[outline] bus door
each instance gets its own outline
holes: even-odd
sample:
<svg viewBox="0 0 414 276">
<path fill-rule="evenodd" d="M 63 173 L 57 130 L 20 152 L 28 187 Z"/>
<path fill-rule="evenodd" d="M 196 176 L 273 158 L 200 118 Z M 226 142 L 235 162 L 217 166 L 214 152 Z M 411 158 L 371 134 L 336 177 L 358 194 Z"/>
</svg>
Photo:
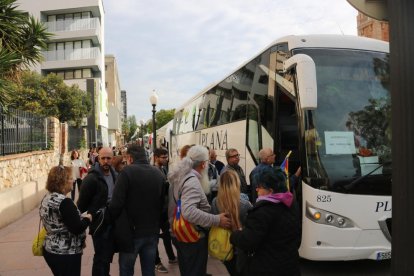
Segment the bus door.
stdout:
<svg viewBox="0 0 414 276">
<path fill-rule="evenodd" d="M 299 141 L 298 118 L 296 111 L 295 101 L 292 99 L 280 89 L 277 89 L 275 101 L 276 107 L 276 118 L 275 122 L 276 126 L 275 153 L 277 154 L 276 165 L 280 165 L 291 150 L 292 152 L 289 158 L 289 174 L 295 173 L 300 164 L 300 156 L 298 151 L 299 147 Z"/>
<path fill-rule="evenodd" d="M 287 155 L 291 150 L 292 152 L 289 158 L 289 175 L 294 174 L 301 165 L 300 158 L 301 158 L 300 151 L 300 133 L 299 126 L 300 116 L 298 116 L 298 109 L 294 79 L 292 71 L 287 72 L 283 72 L 283 62 L 290 57 L 287 44 L 276 45 L 275 53 L 272 53 L 276 60 L 275 71 L 274 102 L 274 116 L 275 128 L 274 151 L 276 154 L 276 165 L 279 167 Z"/>
<path fill-rule="evenodd" d="M 246 143 L 247 149 L 252 157 L 256 165 L 258 164 L 259 160 L 257 154 L 262 148 L 262 132 L 260 118 L 260 111 L 259 107 L 256 102 L 249 97 L 248 102 L 247 116 L 246 125 Z"/>
</svg>

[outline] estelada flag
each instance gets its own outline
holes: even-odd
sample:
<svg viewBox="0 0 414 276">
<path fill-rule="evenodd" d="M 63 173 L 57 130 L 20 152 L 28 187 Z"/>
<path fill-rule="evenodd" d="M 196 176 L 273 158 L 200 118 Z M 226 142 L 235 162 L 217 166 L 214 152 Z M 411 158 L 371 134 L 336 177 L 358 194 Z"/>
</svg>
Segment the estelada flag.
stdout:
<svg viewBox="0 0 414 276">
<path fill-rule="evenodd" d="M 291 155 L 292 151 L 290 150 L 286 156 L 284 160 L 280 166 L 280 167 L 284 173 L 285 171 L 286 176 L 286 180 L 288 191 L 290 191 L 289 175 L 289 171 L 288 167 L 289 163 L 289 156 Z"/>
</svg>

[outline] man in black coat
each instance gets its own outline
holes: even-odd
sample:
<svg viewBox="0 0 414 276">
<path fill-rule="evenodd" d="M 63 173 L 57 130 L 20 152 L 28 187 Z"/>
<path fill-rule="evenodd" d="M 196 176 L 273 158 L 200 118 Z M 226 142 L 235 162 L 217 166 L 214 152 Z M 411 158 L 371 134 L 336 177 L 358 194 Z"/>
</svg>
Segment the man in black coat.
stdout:
<svg viewBox="0 0 414 276">
<path fill-rule="evenodd" d="M 109 275 L 110 265 L 114 252 L 111 226 L 103 224 L 104 214 L 107 206 L 112 197 L 116 179 L 116 173 L 111 166 L 113 154 L 111 148 L 107 147 L 102 147 L 99 152 L 98 159 L 83 181 L 77 203 L 78 207 L 81 212 L 87 212 L 92 215 L 93 219 L 89 229 L 92 236 L 95 254 L 93 259 L 92 276 L 105 276 Z"/>
<path fill-rule="evenodd" d="M 115 223 L 115 239 L 119 253 L 119 267 L 121 275 L 133 275 L 134 267 L 137 255 L 140 254 L 141 266 L 142 275 L 149 275 L 154 274 L 156 251 L 158 242 L 160 225 L 160 215 L 163 207 L 165 195 L 165 177 L 161 171 L 148 163 L 146 156 L 145 149 L 135 144 L 128 146 L 127 153 L 127 160 L 128 164 L 121 172 L 118 176 L 117 182 L 108 211 L 109 221 Z"/>
</svg>

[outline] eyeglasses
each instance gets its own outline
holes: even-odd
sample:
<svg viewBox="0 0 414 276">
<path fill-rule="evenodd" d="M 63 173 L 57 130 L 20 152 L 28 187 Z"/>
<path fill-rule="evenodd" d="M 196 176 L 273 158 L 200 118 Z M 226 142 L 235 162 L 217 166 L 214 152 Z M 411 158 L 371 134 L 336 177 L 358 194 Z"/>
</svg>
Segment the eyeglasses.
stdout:
<svg viewBox="0 0 414 276">
<path fill-rule="evenodd" d="M 240 154 L 237 154 L 229 156 L 229 158 L 240 158 Z"/>
</svg>

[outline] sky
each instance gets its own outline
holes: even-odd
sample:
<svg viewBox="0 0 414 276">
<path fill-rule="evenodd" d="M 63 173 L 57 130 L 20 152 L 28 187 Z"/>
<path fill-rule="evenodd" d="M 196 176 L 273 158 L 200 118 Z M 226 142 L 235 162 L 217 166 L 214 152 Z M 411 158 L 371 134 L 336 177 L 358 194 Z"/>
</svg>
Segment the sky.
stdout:
<svg viewBox="0 0 414 276">
<path fill-rule="evenodd" d="M 137 121 L 150 119 L 152 115 L 152 107 L 148 99 L 154 89 L 159 96 L 156 110 L 178 108 L 193 96 L 211 84 L 222 80 L 234 70 L 258 54 L 275 40 L 286 35 L 317 34 L 334 34 L 357 35 L 356 22 L 357 11 L 345 0 L 316 1 L 311 0 L 141 0 L 103 0 L 105 13 L 105 53 L 114 55 L 117 61 L 121 89 L 127 91 L 127 116 L 135 115 Z"/>
</svg>

